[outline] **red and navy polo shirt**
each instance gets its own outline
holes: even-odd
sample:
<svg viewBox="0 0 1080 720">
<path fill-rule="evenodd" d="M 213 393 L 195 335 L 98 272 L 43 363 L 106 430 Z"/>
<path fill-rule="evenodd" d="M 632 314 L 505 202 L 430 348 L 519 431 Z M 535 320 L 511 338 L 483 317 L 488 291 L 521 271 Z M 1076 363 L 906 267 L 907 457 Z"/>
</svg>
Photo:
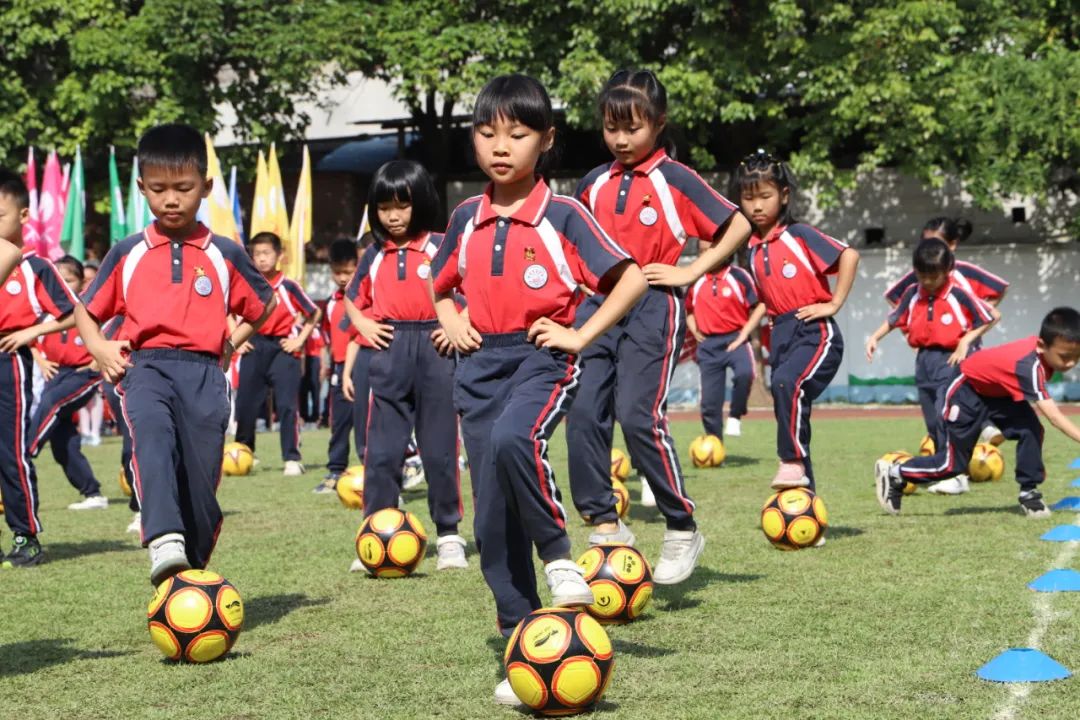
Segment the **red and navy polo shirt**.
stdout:
<svg viewBox="0 0 1080 720">
<path fill-rule="evenodd" d="M 228 331 L 225 317 L 233 313 L 249 323 L 259 320 L 274 291 L 255 267 L 241 245 L 232 240 L 215 235 L 200 224 L 192 234 L 182 240 L 170 238 L 161 232 L 156 222 L 143 231 L 118 243 L 107 254 L 94 281 L 82 296 L 87 310 L 100 321 L 124 314 L 123 336 L 130 341 L 133 349 L 170 348 L 219 355 Z"/>
<path fill-rule="evenodd" d="M 277 297 L 277 305 L 258 332 L 261 335 L 273 337 L 288 337 L 293 334 L 294 328 L 300 320 L 300 316 L 306 318 L 312 316 L 317 309 L 314 303 L 297 282 L 287 277 L 281 272 L 277 272 L 273 277 L 267 279 Z"/>
<path fill-rule="evenodd" d="M 428 284 L 432 274 L 432 263 L 444 235 L 433 233 L 425 234 L 401 245 L 389 240 L 378 246 L 369 246 L 362 255 L 355 274 L 346 290 L 346 295 L 368 316 L 379 321 L 422 321 L 433 320 L 437 317 L 429 293 Z"/>
<path fill-rule="evenodd" d="M 749 266 L 770 316 L 778 316 L 811 304 L 832 301 L 832 294 L 826 275 L 836 274 L 840 255 L 849 246 L 808 225 L 799 223 L 788 226 L 777 225 L 764 239 L 755 233 L 749 241 Z"/>
<path fill-rule="evenodd" d="M 521 207 L 509 217 L 498 216 L 491 204 L 493 185 L 489 185 L 483 194 L 464 201 L 453 213 L 444 239 L 432 263 L 435 293 L 443 294 L 458 288 L 468 301 L 471 325 L 482 334 L 526 331 L 534 321 L 544 316 L 562 325 L 571 325 L 583 295 L 580 285 L 602 292 L 609 291 L 608 273 L 616 266 L 631 259 L 628 253 L 610 239 L 584 207 L 575 199 L 554 194 L 542 179 L 538 181 Z"/>
<path fill-rule="evenodd" d="M 346 358 L 346 352 L 349 341 L 352 340 L 362 347 L 373 347 L 370 343 L 353 328 L 345 311 L 346 289 L 338 289 L 328 300 L 325 314 L 323 320 L 323 330 L 333 363 L 344 363 Z"/>
<path fill-rule="evenodd" d="M 993 301 L 1001 298 L 1009 286 L 1008 282 L 978 266 L 968 262 L 956 261 L 952 275 L 954 282 L 968 292 L 983 301 Z M 918 286 L 918 280 L 914 271 L 910 271 L 885 292 L 884 296 L 890 305 L 896 305 L 906 290 L 912 286 Z"/>
<path fill-rule="evenodd" d="M 78 300 L 50 261 L 40 257 L 32 250 L 24 250 L 22 260 L 3 284 L 2 297 L 0 304 L 0 335 L 25 329 L 41 322 L 46 314 L 60 319 L 72 312 Z"/>
<path fill-rule="evenodd" d="M 326 346 L 321 327 L 315 327 L 305 343 L 304 352 L 307 357 L 320 357 L 322 349 Z"/>
<path fill-rule="evenodd" d="M 911 347 L 955 350 L 960 339 L 968 332 L 991 322 L 993 318 L 989 309 L 985 304 L 950 278 L 943 287 L 933 294 L 926 293 L 919 285 L 911 286 L 905 291 L 898 304 L 889 315 L 889 325 L 904 332 Z"/>
<path fill-rule="evenodd" d="M 1010 398 L 1016 401 L 1038 401 L 1050 398 L 1046 385 L 1047 378 L 1053 376 L 1053 370 L 1042 354 L 1037 351 L 1037 337 L 1033 336 L 1002 345 L 977 351 L 960 363 L 960 370 L 968 385 L 980 395 L 995 398 Z"/>
<path fill-rule="evenodd" d="M 75 329 L 40 336 L 36 343 L 38 350 L 44 355 L 47 360 L 58 363 L 62 367 L 82 367 L 91 363 L 93 358 L 87 350 L 81 338 Z"/>
<path fill-rule="evenodd" d="M 662 148 L 631 168 L 616 162 L 595 168 L 581 180 L 574 194 L 592 213 L 602 228 L 642 266 L 651 263 L 676 264 L 688 237 L 694 237 L 711 242 L 736 210 L 736 206 L 714 190 L 690 168 L 671 159 Z"/>
<path fill-rule="evenodd" d="M 749 319 L 750 311 L 759 302 L 755 282 L 747 271 L 737 266 L 727 265 L 718 272 L 705 274 L 692 286 L 687 296 L 687 314 L 693 314 L 699 332 L 705 335 L 719 335 L 740 331 Z"/>
</svg>

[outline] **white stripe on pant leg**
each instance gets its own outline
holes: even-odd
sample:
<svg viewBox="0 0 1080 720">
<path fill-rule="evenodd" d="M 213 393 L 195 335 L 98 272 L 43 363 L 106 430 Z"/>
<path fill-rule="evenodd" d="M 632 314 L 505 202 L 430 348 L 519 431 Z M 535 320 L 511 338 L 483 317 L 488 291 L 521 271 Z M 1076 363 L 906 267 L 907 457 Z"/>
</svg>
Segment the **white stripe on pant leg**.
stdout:
<svg viewBox="0 0 1080 720">
<path fill-rule="evenodd" d="M 581 369 L 581 354 L 575 356 L 570 381 L 564 385 L 547 417 L 543 420 L 538 429 L 541 437 L 540 442 L 540 456 L 551 500 L 556 506 L 565 524 L 567 517 L 565 509 L 558 498 L 557 489 L 554 477 L 554 472 L 547 459 L 547 428 L 553 418 L 561 417 L 560 410 L 570 391 L 578 385 Z"/>
<path fill-rule="evenodd" d="M 18 414 L 16 421 L 16 428 L 18 435 L 15 450 L 17 454 L 17 462 L 23 468 L 20 480 L 26 499 L 26 504 L 29 511 L 28 523 L 32 534 L 38 534 L 42 528 L 37 514 L 38 510 L 30 482 L 31 468 L 27 455 L 28 447 L 27 434 L 29 427 L 27 408 L 32 399 L 26 397 L 24 371 L 21 358 L 18 354 L 12 354 L 15 379 Z"/>
<path fill-rule="evenodd" d="M 801 411 L 804 394 L 802 388 L 803 384 L 814 376 L 828 355 L 831 348 L 833 335 L 833 324 L 827 320 L 823 321 L 827 329 L 824 346 L 818 361 L 811 369 L 809 373 L 798 381 L 795 396 L 795 433 L 794 440 L 796 445 L 800 450 L 804 458 L 810 456 L 809 447 L 802 445 L 799 439 L 801 435 Z"/>
<path fill-rule="evenodd" d="M 669 294 L 670 301 L 675 306 L 672 315 L 672 326 L 670 330 L 670 351 L 667 356 L 668 370 L 666 377 L 661 376 L 660 401 L 656 408 L 657 415 L 654 420 L 661 424 L 654 424 L 653 431 L 662 448 L 667 451 L 668 463 L 672 470 L 678 492 L 682 501 L 689 505 L 691 510 L 696 509 L 696 504 L 686 495 L 684 479 L 679 469 L 677 454 L 667 439 L 670 435 L 662 425 L 666 415 L 666 409 L 671 382 L 677 365 L 678 357 L 678 352 L 675 341 L 680 329 L 680 316 L 682 308 L 680 304 L 680 300 L 675 290 L 671 290 Z"/>
<path fill-rule="evenodd" d="M 63 408 L 74 403 L 96 388 L 100 381 L 95 381 L 88 384 L 71 396 L 64 398 L 54 406 L 53 411 L 49 416 L 48 422 L 35 432 L 34 436 L 31 440 L 31 445 L 36 445 L 41 437 L 47 434 L 51 428 L 55 425 Z M 38 453 L 42 449 L 38 446 Z"/>
</svg>

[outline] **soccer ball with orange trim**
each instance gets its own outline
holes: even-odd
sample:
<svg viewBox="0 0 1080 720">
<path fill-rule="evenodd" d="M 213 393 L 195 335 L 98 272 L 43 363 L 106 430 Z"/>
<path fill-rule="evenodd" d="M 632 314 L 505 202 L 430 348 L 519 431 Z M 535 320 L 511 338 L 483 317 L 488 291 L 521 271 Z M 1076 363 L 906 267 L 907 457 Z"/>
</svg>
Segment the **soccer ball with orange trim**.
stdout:
<svg viewBox="0 0 1080 720">
<path fill-rule="evenodd" d="M 887 453 L 880 458 L 890 464 L 903 463 L 913 458 L 909 452 L 898 450 Z M 903 494 L 908 495 L 914 494 L 918 489 L 918 485 L 911 482 L 907 482 L 902 490 Z"/>
<path fill-rule="evenodd" d="M 612 477 L 612 489 L 616 499 L 616 510 L 620 518 L 625 518 L 628 512 L 630 505 L 630 496 L 629 491 L 625 484 L 615 477 Z"/>
<path fill-rule="evenodd" d="M 504 653 L 504 663 L 508 679 L 515 693 L 524 704 L 539 714 L 550 716 L 567 715 L 580 712 L 596 702 L 603 696 L 611 679 L 614 662 L 612 643 L 605 630 L 595 618 L 581 611 L 563 608 L 544 608 L 532 612 L 517 625 Z"/>
<path fill-rule="evenodd" d="M 691 460 L 694 466 L 699 468 L 716 467 L 720 466 L 726 458 L 726 451 L 722 441 L 716 435 L 702 435 L 695 438 L 690 445 L 689 452 Z"/>
<path fill-rule="evenodd" d="M 968 472 L 971 482 L 979 482 L 998 481 L 1003 477 L 1005 466 L 1005 460 L 999 448 L 989 443 L 980 443 L 975 446 L 969 465 Z"/>
<path fill-rule="evenodd" d="M 587 612 L 604 624 L 623 624 L 631 621 L 643 614 L 651 599 L 654 588 L 651 567 L 641 553 L 631 546 L 614 544 L 605 544 L 589 548 L 576 562 L 584 569 L 584 578 L 592 589 L 596 602 L 586 608 Z"/>
<path fill-rule="evenodd" d="M 393 508 L 388 508 L 378 511 L 366 518 L 357 533 L 355 541 L 357 556 L 369 573 L 377 577 L 388 578 L 404 577 L 415 571 L 423 558 L 427 543 L 427 535 L 419 519 L 412 513 Z"/>
<path fill-rule="evenodd" d="M 222 470 L 225 475 L 230 476 L 244 476 L 249 474 L 253 466 L 254 458 L 252 451 L 243 443 L 237 442 L 233 442 L 225 445 L 223 453 L 223 459 Z"/>
<path fill-rule="evenodd" d="M 337 478 L 336 491 L 339 499 L 344 506 L 351 509 L 363 509 L 364 465 L 350 466 Z"/>
<path fill-rule="evenodd" d="M 921 440 L 919 448 L 919 456 L 930 456 L 935 454 L 936 450 L 935 442 L 931 436 L 927 435 Z"/>
<path fill-rule="evenodd" d="M 118 475 L 118 484 L 123 494 L 127 497 L 131 497 L 133 492 L 132 488 L 122 467 Z"/>
<path fill-rule="evenodd" d="M 775 547 L 782 550 L 796 550 L 815 545 L 824 535 L 828 525 L 827 511 L 822 500 L 807 488 L 792 488 L 783 490 L 769 497 L 762 510 L 761 525 L 764 534 Z"/>
<path fill-rule="evenodd" d="M 611 453 L 611 477 L 624 481 L 629 477 L 631 470 L 631 464 L 629 459 L 625 452 L 619 448 L 612 448 Z"/>
<path fill-rule="evenodd" d="M 186 570 L 162 582 L 157 588 L 148 606 L 147 616 L 150 636 L 155 646 L 170 660 L 204 663 L 217 659 L 233 646 L 243 626 L 244 614 L 243 603 L 237 590 L 220 575 L 206 570 Z"/>
</svg>

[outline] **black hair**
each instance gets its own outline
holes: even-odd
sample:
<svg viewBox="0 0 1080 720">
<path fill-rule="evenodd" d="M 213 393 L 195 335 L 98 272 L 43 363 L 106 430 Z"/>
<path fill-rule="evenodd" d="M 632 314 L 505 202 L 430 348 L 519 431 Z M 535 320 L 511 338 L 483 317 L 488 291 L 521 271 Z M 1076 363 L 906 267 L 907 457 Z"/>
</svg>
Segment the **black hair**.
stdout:
<svg viewBox="0 0 1080 720">
<path fill-rule="evenodd" d="M 64 256 L 55 261 L 54 265 L 58 267 L 65 266 L 74 272 L 81 282 L 84 276 L 84 267 L 83 263 L 73 256 L 69 255 L 64 255 Z"/>
<path fill-rule="evenodd" d="M 549 95 L 544 85 L 532 77 L 516 73 L 496 77 L 486 83 L 475 100 L 472 121 L 473 128 L 483 125 L 493 125 L 498 118 L 518 122 L 535 131 L 545 133 L 554 127 L 554 113 Z M 542 153 L 537 163 L 536 172 L 543 175 L 553 163 L 555 145 L 551 149 Z"/>
<path fill-rule="evenodd" d="M 971 222 L 965 219 L 959 218 L 952 218 L 941 216 L 929 219 L 924 227 L 922 232 L 940 232 L 948 243 L 955 243 L 963 241 L 972 234 L 973 226 Z"/>
<path fill-rule="evenodd" d="M 777 222 L 782 225 L 789 225 L 795 222 L 793 210 L 794 196 L 797 189 L 797 182 L 792 172 L 786 163 L 776 158 L 762 149 L 748 155 L 740 162 L 732 176 L 728 195 L 738 202 L 744 190 L 753 188 L 761 183 L 775 184 L 781 193 L 786 189 L 789 193 L 787 203 L 783 204 Z"/>
<path fill-rule="evenodd" d="M 21 210 L 29 207 L 29 193 L 24 181 L 19 175 L 5 168 L 0 167 L 0 194 L 7 195 L 13 199 L 18 209 Z"/>
<path fill-rule="evenodd" d="M 607 122 L 626 123 L 632 122 L 635 111 L 639 117 L 646 120 L 655 127 L 663 122 L 665 126 L 662 132 L 658 135 L 655 148 L 663 147 L 671 158 L 675 156 L 675 144 L 670 138 L 666 122 L 667 108 L 667 97 L 666 88 L 651 70 L 639 69 L 640 70 L 622 69 L 615 72 L 605 84 L 600 93 L 598 101 L 599 119 L 602 124 Z"/>
<path fill-rule="evenodd" d="M 208 163 L 205 139 L 195 128 L 184 124 L 165 124 L 153 127 L 142 135 L 138 143 L 137 154 L 140 178 L 147 167 L 152 166 L 175 170 L 183 170 L 194 166 L 201 177 L 206 178 Z"/>
<path fill-rule="evenodd" d="M 1040 330 L 1039 337 L 1047 347 L 1051 346 L 1055 340 L 1061 339 L 1069 343 L 1080 343 L 1080 312 L 1070 307 L 1059 307 L 1050 311 L 1043 320 Z"/>
<path fill-rule="evenodd" d="M 372 233 L 379 243 L 390 238 L 390 234 L 378 219 L 378 204 L 395 201 L 411 203 L 411 219 L 406 232 L 407 238 L 415 238 L 423 233 L 435 230 L 439 212 L 440 202 L 432 178 L 423 166 L 413 160 L 393 160 L 382 165 L 376 172 L 372 180 L 368 195 L 368 219 Z"/>
<path fill-rule="evenodd" d="M 954 255 L 947 244 L 938 238 L 931 238 L 920 241 L 913 253 L 913 269 L 919 273 L 948 273 L 952 271 L 955 262 Z"/>
<path fill-rule="evenodd" d="M 253 249 L 255 245 L 264 244 L 270 244 L 277 254 L 281 254 L 283 249 L 281 238 L 275 233 L 267 231 L 263 231 L 258 233 L 251 238 L 248 243 L 248 247 L 249 251 Z"/>
<path fill-rule="evenodd" d="M 346 238 L 338 238 L 331 242 L 329 249 L 329 261 L 331 266 L 346 263 L 355 263 L 358 261 L 357 254 L 357 246 L 353 240 Z"/>
</svg>

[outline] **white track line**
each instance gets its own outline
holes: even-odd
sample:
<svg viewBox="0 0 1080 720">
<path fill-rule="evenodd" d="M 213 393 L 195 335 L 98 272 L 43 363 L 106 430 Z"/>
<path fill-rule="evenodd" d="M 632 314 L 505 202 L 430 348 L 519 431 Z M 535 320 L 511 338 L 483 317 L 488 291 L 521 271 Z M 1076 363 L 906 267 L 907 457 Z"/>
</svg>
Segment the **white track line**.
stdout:
<svg viewBox="0 0 1080 720">
<path fill-rule="evenodd" d="M 1039 649 L 1047 631 L 1055 618 L 1055 614 L 1052 606 L 1055 593 L 1035 592 L 1033 606 L 1035 625 L 1028 637 L 1026 647 Z M 1032 689 L 1033 683 L 1008 683 L 1007 688 L 1007 696 L 992 715 L 993 720 L 1016 720 L 1023 704 L 1027 699 Z M 1080 542 L 1069 541 L 1064 543 L 1062 548 L 1054 560 L 1049 569 L 1067 569 L 1080 547 Z M 1080 527 L 1080 513 L 1072 524 Z"/>
</svg>

